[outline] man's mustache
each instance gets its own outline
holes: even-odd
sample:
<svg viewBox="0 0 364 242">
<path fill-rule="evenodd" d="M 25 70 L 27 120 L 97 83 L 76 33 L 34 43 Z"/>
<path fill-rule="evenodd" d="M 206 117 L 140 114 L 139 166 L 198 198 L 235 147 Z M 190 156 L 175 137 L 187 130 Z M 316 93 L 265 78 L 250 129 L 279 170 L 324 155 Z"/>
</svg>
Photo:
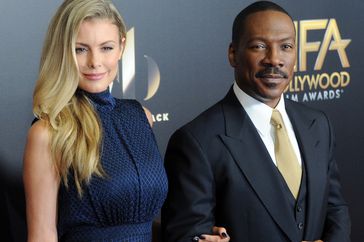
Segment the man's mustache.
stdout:
<svg viewBox="0 0 364 242">
<path fill-rule="evenodd" d="M 277 76 L 277 75 L 281 77 L 282 78 L 288 78 L 288 74 L 280 70 L 279 68 L 275 67 L 268 67 L 263 70 L 256 73 L 255 77 L 258 78 L 267 78 L 271 76 L 272 75 Z"/>
</svg>

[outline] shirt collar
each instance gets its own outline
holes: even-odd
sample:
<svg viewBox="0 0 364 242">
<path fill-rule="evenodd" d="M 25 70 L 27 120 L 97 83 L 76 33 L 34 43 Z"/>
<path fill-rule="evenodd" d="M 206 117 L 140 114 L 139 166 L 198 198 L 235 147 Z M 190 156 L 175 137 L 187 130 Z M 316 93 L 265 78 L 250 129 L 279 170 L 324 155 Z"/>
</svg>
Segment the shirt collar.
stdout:
<svg viewBox="0 0 364 242">
<path fill-rule="evenodd" d="M 237 98 L 258 131 L 262 136 L 270 135 L 270 131 L 271 127 L 270 122 L 273 109 L 267 105 L 261 102 L 250 96 L 243 91 L 239 88 L 236 82 L 234 81 L 233 90 Z M 276 108 L 278 110 L 282 113 L 286 113 L 284 100 L 283 93 Z"/>
</svg>

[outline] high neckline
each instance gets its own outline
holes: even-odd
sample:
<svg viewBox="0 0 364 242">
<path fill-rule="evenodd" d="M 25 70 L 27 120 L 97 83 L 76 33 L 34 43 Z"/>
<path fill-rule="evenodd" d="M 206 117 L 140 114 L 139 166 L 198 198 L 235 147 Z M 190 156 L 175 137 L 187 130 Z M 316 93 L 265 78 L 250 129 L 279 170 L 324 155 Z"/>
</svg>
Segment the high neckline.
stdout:
<svg viewBox="0 0 364 242">
<path fill-rule="evenodd" d="M 112 110 L 115 106 L 116 102 L 115 99 L 111 94 L 109 90 L 109 88 L 105 89 L 107 90 L 97 93 L 91 93 L 84 90 L 81 91 L 91 100 L 97 110 L 103 111 Z"/>
</svg>

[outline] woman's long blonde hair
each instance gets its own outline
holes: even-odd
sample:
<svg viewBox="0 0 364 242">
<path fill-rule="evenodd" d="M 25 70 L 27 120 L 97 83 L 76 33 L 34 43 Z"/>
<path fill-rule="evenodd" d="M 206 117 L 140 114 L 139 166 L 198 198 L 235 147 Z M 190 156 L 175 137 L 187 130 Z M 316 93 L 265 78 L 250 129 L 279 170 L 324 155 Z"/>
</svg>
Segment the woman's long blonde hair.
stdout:
<svg viewBox="0 0 364 242">
<path fill-rule="evenodd" d="M 108 19 L 119 28 L 120 44 L 122 38 L 126 38 L 126 29 L 123 19 L 113 4 L 108 0 L 65 0 L 52 19 L 49 26 L 41 56 L 39 75 L 34 92 L 33 101 L 33 111 L 36 117 L 47 122 L 51 136 L 50 143 L 52 158 L 58 173 L 67 187 L 69 170 L 72 168 L 78 193 L 82 195 L 82 185 L 88 182 L 93 174 L 101 176 L 105 174 L 100 163 L 102 136 L 102 130 L 100 121 L 88 98 L 81 92 L 76 92 L 79 81 L 79 73 L 75 51 L 77 35 L 82 22 L 92 19 Z"/>
</svg>

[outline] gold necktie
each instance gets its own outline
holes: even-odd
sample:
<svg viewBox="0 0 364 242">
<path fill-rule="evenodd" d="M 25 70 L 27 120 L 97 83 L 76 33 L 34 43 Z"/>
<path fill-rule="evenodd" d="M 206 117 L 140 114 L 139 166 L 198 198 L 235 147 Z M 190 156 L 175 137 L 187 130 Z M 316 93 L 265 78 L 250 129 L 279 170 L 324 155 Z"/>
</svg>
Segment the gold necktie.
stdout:
<svg viewBox="0 0 364 242">
<path fill-rule="evenodd" d="M 278 169 L 284 178 L 291 192 L 297 200 L 302 174 L 302 170 L 292 146 L 290 141 L 281 115 L 279 111 L 274 109 L 272 113 L 271 123 L 275 128 L 275 155 Z"/>
</svg>

